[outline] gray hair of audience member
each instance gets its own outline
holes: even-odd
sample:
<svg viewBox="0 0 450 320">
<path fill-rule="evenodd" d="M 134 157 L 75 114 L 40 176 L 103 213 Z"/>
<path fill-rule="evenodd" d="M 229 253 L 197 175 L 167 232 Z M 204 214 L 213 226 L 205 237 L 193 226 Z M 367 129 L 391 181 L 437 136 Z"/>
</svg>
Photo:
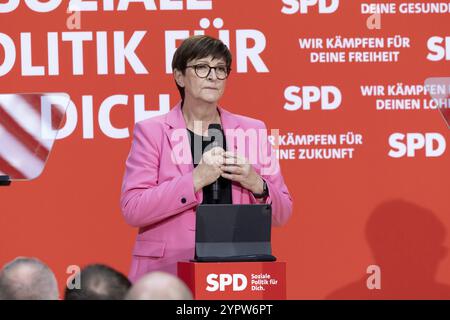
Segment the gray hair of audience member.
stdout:
<svg viewBox="0 0 450 320">
<path fill-rule="evenodd" d="M 48 266 L 41 261 L 35 258 L 19 257 L 5 265 L 0 272 L 0 300 L 57 300 L 59 297 L 58 285 L 54 274 Z"/>
<path fill-rule="evenodd" d="M 67 287 L 65 291 L 65 300 L 122 300 L 131 286 L 131 283 L 128 278 L 118 271 L 106 265 L 100 264 L 92 264 L 83 268 L 79 274 L 81 288 L 71 288 Z"/>
<path fill-rule="evenodd" d="M 192 300 L 193 298 L 191 292 L 184 282 L 178 278 L 168 273 L 157 271 L 159 272 L 153 272 L 145 275 L 134 284 L 125 297 L 126 300 Z"/>
</svg>

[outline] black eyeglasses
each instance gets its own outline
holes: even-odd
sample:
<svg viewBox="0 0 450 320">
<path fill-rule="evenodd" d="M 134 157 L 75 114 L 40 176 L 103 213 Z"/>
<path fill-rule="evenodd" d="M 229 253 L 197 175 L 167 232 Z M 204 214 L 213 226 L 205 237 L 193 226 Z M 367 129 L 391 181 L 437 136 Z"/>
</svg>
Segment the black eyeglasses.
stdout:
<svg viewBox="0 0 450 320">
<path fill-rule="evenodd" d="M 207 64 L 195 64 L 197 65 L 186 66 L 186 68 L 194 68 L 194 70 L 196 74 L 199 78 L 207 78 L 210 74 L 212 68 L 213 70 L 214 68 L 217 79 L 222 80 L 226 79 L 228 77 L 230 70 L 225 66 L 220 66 L 212 67 Z"/>
</svg>

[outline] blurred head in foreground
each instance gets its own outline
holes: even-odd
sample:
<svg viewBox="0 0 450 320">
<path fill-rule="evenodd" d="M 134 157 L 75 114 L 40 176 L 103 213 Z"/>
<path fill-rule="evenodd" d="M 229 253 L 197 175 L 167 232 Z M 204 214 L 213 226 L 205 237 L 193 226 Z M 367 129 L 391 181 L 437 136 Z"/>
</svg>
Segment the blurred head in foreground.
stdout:
<svg viewBox="0 0 450 320">
<path fill-rule="evenodd" d="M 192 300 L 192 295 L 189 289 L 183 281 L 176 277 L 170 274 L 162 272 L 152 272 L 139 279 L 132 287 L 126 296 L 126 300 Z"/>
<path fill-rule="evenodd" d="M 18 257 L 4 266 L 0 272 L 0 300 L 57 300 L 59 296 L 57 281 L 53 273 L 48 266 L 36 258 Z"/>
<path fill-rule="evenodd" d="M 99 264 L 92 264 L 94 265 L 89 265 L 82 269 L 78 276 L 80 277 L 80 288 L 66 288 L 65 295 L 65 300 L 122 300 L 131 286 L 131 282 L 121 273 L 107 266 Z"/>
</svg>

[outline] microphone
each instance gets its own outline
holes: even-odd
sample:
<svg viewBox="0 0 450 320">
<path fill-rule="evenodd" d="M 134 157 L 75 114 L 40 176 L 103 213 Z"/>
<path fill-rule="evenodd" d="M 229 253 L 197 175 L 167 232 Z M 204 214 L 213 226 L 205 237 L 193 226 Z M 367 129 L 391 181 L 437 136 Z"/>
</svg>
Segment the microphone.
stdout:
<svg viewBox="0 0 450 320">
<path fill-rule="evenodd" d="M 210 124 L 208 128 L 208 135 L 212 142 L 211 144 L 211 148 L 218 147 L 222 147 L 223 149 L 223 137 L 224 139 L 221 129 L 221 125 L 219 124 Z M 217 179 L 212 185 L 213 200 L 217 203 L 218 202 L 220 198 L 219 191 L 219 179 Z"/>
</svg>

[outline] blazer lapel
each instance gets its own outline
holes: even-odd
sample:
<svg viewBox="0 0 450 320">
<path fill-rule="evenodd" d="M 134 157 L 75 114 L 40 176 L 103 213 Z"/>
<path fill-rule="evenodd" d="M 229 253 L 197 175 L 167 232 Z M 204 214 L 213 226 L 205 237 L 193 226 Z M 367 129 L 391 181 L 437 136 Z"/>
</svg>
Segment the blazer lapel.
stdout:
<svg viewBox="0 0 450 320">
<path fill-rule="evenodd" d="M 185 174 L 193 170 L 193 162 L 188 134 L 186 124 L 183 117 L 181 110 L 181 101 L 166 115 L 166 121 L 165 121 L 168 126 L 167 130 L 165 132 L 171 147 L 172 157 L 172 161 L 175 163 L 182 174 Z"/>
</svg>

